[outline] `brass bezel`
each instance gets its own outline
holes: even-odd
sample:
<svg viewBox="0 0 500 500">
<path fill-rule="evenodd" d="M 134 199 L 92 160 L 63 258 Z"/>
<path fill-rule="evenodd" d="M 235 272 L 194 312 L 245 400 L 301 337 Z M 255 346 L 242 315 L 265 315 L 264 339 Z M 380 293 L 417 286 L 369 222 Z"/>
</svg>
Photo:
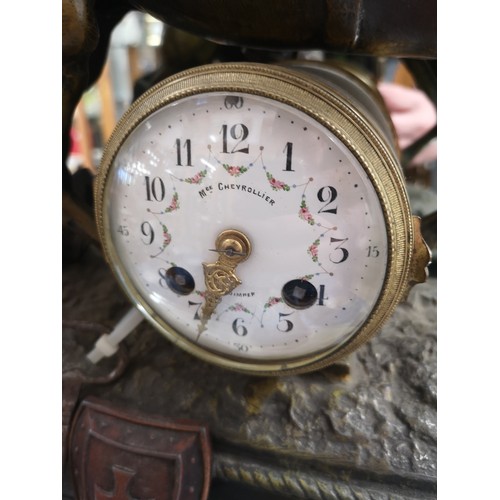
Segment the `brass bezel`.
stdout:
<svg viewBox="0 0 500 500">
<path fill-rule="evenodd" d="M 133 303 L 144 313 L 148 320 L 174 343 L 201 359 L 236 371 L 261 375 L 281 375 L 313 371 L 328 365 L 352 352 L 378 332 L 403 297 L 407 288 L 412 256 L 414 233 L 409 203 L 401 170 L 392 148 L 370 123 L 340 95 L 326 85 L 318 82 L 304 74 L 286 68 L 256 63 L 222 63 L 198 67 L 175 75 L 156 85 L 135 101 L 118 123 L 104 151 L 95 185 L 95 213 L 98 231 L 105 255 L 116 277 Z M 239 92 L 257 95 L 280 101 L 309 115 L 335 134 L 355 156 L 367 173 L 372 182 L 381 204 L 387 228 L 388 256 L 385 280 L 378 300 L 370 315 L 359 331 L 341 346 L 286 362 L 274 361 L 257 362 L 224 356 L 206 350 L 186 339 L 161 319 L 139 295 L 118 263 L 105 230 L 103 210 L 108 173 L 121 146 L 137 125 L 150 115 L 164 106 L 182 98 L 206 92 Z"/>
</svg>

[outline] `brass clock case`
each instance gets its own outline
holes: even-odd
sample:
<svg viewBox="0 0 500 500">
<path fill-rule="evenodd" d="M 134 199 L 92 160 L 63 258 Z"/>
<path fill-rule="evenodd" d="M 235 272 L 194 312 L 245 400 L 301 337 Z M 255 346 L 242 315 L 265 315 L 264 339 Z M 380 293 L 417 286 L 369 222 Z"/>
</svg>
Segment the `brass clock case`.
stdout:
<svg viewBox="0 0 500 500">
<path fill-rule="evenodd" d="M 357 109 L 339 92 L 326 83 L 319 82 L 305 73 L 282 67 L 257 64 L 226 63 L 203 66 L 183 72 L 165 80 L 148 91 L 135 102 L 120 120 L 104 152 L 95 186 L 96 218 L 99 235 L 107 259 L 114 273 L 132 302 L 140 309 L 148 320 L 174 343 L 196 356 L 210 362 L 236 371 L 264 375 L 269 374 L 276 375 L 312 371 L 328 365 L 352 352 L 372 337 L 381 327 L 407 293 L 410 285 L 425 278 L 424 270 L 429 260 L 429 254 L 412 218 L 404 180 L 391 137 L 381 132 L 381 125 L 369 122 L 373 119 Z M 384 215 L 388 245 L 388 253 L 385 277 L 381 292 L 369 316 L 360 329 L 343 344 L 309 355 L 289 360 L 243 360 L 235 356 L 224 356 L 206 349 L 184 337 L 159 316 L 138 292 L 118 259 L 106 226 L 104 212 L 106 203 L 108 175 L 119 149 L 135 128 L 150 115 L 165 106 L 186 97 L 211 92 L 237 92 L 266 97 L 285 104 L 308 115 L 332 132 L 351 152 L 366 172 L 377 194 Z"/>
</svg>

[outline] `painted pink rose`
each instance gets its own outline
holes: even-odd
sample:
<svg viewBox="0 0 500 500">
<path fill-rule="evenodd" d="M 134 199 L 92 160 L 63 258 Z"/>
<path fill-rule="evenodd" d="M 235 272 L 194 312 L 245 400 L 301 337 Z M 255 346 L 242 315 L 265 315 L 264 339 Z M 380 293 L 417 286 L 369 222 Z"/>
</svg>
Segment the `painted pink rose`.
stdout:
<svg viewBox="0 0 500 500">
<path fill-rule="evenodd" d="M 310 213 L 307 208 L 301 208 L 300 211 L 300 217 L 306 220 L 310 220 L 312 219 L 312 215 Z"/>
<path fill-rule="evenodd" d="M 317 262 L 318 258 L 318 252 L 319 240 L 317 240 L 308 248 L 307 252 L 311 255 L 313 261 L 316 262 Z"/>
<path fill-rule="evenodd" d="M 281 298 L 277 297 L 271 297 L 265 305 L 264 308 L 268 308 L 273 306 L 281 302 Z"/>
<path fill-rule="evenodd" d="M 166 229 L 165 227 L 163 231 L 164 246 L 166 246 L 170 244 L 171 240 L 171 236 Z"/>
<path fill-rule="evenodd" d="M 284 183 L 277 180 L 273 178 L 270 181 L 271 185 L 277 189 L 279 189 L 283 188 L 284 184 Z"/>
</svg>

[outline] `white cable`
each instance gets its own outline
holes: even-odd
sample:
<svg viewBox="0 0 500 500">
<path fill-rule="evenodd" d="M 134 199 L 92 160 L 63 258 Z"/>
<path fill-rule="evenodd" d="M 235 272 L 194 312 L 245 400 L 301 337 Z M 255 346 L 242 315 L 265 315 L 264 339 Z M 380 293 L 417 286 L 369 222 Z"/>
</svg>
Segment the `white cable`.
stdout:
<svg viewBox="0 0 500 500">
<path fill-rule="evenodd" d="M 118 344 L 126 337 L 141 323 L 144 318 L 144 316 L 134 307 L 121 319 L 110 334 L 103 334 L 96 342 L 92 351 L 87 354 L 87 358 L 94 364 L 98 363 L 103 357 L 109 357 L 116 353 L 118 349 Z"/>
</svg>

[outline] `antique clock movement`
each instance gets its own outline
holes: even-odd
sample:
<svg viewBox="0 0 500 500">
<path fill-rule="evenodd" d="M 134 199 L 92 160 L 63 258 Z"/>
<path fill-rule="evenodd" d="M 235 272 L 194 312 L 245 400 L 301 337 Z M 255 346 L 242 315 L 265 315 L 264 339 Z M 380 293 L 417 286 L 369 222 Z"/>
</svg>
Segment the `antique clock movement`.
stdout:
<svg viewBox="0 0 500 500">
<path fill-rule="evenodd" d="M 104 153 L 96 184 L 96 214 L 99 233 L 107 260 L 125 292 L 140 311 L 166 337 L 195 356 L 230 369 L 257 374 L 286 374 L 316 370 L 350 353 L 376 333 L 414 283 L 425 280 L 430 254 L 420 235 L 417 218 L 412 217 L 390 121 L 376 93 L 358 79 L 340 69 L 316 64 L 275 65 L 229 63 L 208 65 L 183 72 L 161 82 L 138 99 L 121 119 Z"/>
</svg>

